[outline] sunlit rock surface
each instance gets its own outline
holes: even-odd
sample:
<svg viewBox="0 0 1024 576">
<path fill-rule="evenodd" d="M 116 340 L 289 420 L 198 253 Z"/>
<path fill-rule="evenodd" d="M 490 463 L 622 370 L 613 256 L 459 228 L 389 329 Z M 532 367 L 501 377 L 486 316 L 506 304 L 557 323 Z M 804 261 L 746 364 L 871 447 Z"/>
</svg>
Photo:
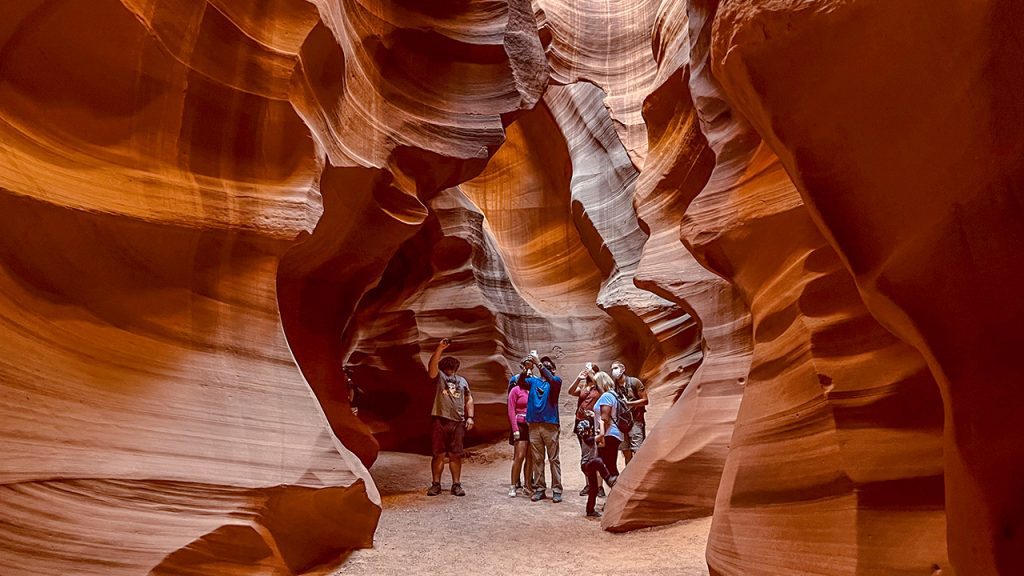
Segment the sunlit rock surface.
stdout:
<svg viewBox="0 0 1024 576">
<path fill-rule="evenodd" d="M 700 321 L 703 357 L 697 370 L 657 427 L 652 428 L 645 446 L 636 455 L 609 496 L 601 524 L 614 531 L 664 524 L 712 513 L 750 363 L 751 331 L 748 307 L 729 283 L 702 267 L 680 241 L 679 225 L 688 206 L 702 189 L 714 165 L 714 156 L 701 132 L 685 81 L 689 55 L 685 6 L 667 1 L 659 12 L 654 36 L 659 39 L 657 84 L 645 102 L 644 115 L 650 139 L 648 159 L 637 185 L 636 203 L 638 215 L 651 236 L 646 240 L 636 275 L 636 285 L 678 303 Z"/>
</svg>

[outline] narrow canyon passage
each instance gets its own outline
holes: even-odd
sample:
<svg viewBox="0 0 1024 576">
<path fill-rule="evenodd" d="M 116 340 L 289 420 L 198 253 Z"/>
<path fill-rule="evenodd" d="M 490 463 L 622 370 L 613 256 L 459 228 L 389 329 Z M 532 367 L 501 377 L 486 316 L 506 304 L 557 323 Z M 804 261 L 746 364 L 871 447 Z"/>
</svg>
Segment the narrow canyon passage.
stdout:
<svg viewBox="0 0 1024 576">
<path fill-rule="evenodd" d="M 1024 573 L 1024 394 L 1015 360 L 1024 346 L 1024 297 L 1024 1 L 827 0 L 0 0 L 0 576 L 186 576 L 654 574 L 736 576 L 1019 576 Z M 606 499 L 600 521 L 584 518 L 570 382 L 588 360 L 607 371 L 617 358 L 648 387 L 647 438 Z M 531 349 L 559 365 L 563 503 L 509 497 L 507 381 Z M 428 497 L 431 409 L 439 382 L 429 377 L 428 359 L 446 337 L 476 400 L 462 497 Z"/>
</svg>

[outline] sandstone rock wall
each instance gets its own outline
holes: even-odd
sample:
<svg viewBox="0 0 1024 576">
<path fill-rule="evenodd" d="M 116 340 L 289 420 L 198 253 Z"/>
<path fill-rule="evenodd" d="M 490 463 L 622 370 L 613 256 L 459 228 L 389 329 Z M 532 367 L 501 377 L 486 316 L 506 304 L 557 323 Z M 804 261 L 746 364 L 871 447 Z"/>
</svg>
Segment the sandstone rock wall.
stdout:
<svg viewBox="0 0 1024 576">
<path fill-rule="evenodd" d="M 702 189 L 714 166 L 714 156 L 701 132 L 686 84 L 689 46 L 685 6 L 667 1 L 659 11 L 653 36 L 658 39 L 656 54 L 658 61 L 657 86 L 644 103 L 644 116 L 650 141 L 648 157 L 638 183 L 635 202 L 640 219 L 651 235 L 645 243 L 635 279 L 636 285 L 678 303 L 699 321 L 702 337 L 702 359 L 698 369 L 626 469 L 608 500 L 602 524 L 609 530 L 622 530 L 711 515 L 750 363 L 751 346 L 750 319 L 746 304 L 729 283 L 700 266 L 679 239 L 679 226 L 687 207 Z"/>
<path fill-rule="evenodd" d="M 898 6 L 868 2 L 819 2 L 801 3 L 730 2 L 721 15 L 710 59 L 731 98 L 771 144 L 798 186 L 815 220 L 841 255 L 873 315 L 923 354 L 942 389 L 945 411 L 945 494 L 949 520 L 949 551 L 955 567 L 961 574 L 1015 574 L 1024 570 L 1024 548 L 1020 544 L 1024 455 L 1014 438 L 1022 398 L 1010 359 L 1023 342 L 1016 326 L 1024 315 L 1021 297 L 1021 191 L 1024 179 L 1018 159 L 1024 147 L 1024 102 L 1017 96 L 1024 86 L 1019 29 L 1024 10 L 1017 2 L 967 3 L 935 11 L 930 3 L 912 2 Z M 861 38 L 865 29 L 873 29 L 873 42 L 866 46 Z M 800 67 L 781 67 L 799 57 Z"/>
<path fill-rule="evenodd" d="M 564 378 L 569 382 L 586 361 L 596 361 L 606 369 L 614 358 L 622 358 L 652 385 L 653 419 L 668 407 L 699 357 L 694 320 L 677 305 L 635 288 L 632 281 L 644 238 L 631 204 L 636 173 L 614 131 L 600 90 L 590 85 L 575 85 L 551 91 L 534 110 L 519 115 L 506 129 L 506 141 L 479 175 L 437 197 L 426 229 L 403 245 L 379 284 L 360 304 L 351 357 L 360 385 L 369 393 L 360 417 L 369 423 L 386 447 L 425 450 L 424 429 L 433 392 L 423 366 L 438 339 L 449 335 L 455 343 L 449 352 L 462 361 L 461 373 L 470 381 L 480 416 L 474 438 L 493 437 L 508 431 L 504 408 L 508 377 L 518 369 L 516 361 L 532 349 L 554 356 Z M 672 366 L 675 374 L 662 373 L 663 366 Z"/>
<path fill-rule="evenodd" d="M 772 151 L 722 94 L 708 61 L 716 3 L 694 1 L 689 4 L 692 72 L 690 84 L 704 133 L 716 155 L 716 165 L 705 187 L 684 214 L 683 237 L 701 261 L 734 283 L 752 309 L 754 345 L 752 364 L 717 501 L 708 552 L 709 564 L 715 573 L 909 573 L 946 568 L 940 433 L 942 422 L 941 399 L 920 354 L 891 335 L 870 316 L 841 261 L 816 228 L 787 174 Z M 804 545 L 814 540 L 813 551 Z"/>
<path fill-rule="evenodd" d="M 61 0 L 10 5 L 0 24 L 0 314 L 0 413 L 0 477 L 0 571 L 5 574 L 298 573 L 370 544 L 380 510 L 378 495 L 367 472 L 378 447 L 368 428 L 350 414 L 340 371 L 345 329 L 361 295 L 374 284 L 403 240 L 413 236 L 429 214 L 423 200 L 479 172 L 503 139 L 502 115 L 533 106 L 541 97 L 548 71 L 529 4 L 453 6 L 437 14 L 419 7 L 363 2 L 134 2 Z"/>
</svg>

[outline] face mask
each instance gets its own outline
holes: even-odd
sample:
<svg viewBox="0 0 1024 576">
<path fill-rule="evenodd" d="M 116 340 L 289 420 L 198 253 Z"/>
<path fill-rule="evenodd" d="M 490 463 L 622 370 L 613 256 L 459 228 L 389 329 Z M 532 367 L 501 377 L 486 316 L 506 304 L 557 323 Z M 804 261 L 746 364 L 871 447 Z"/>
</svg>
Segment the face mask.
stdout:
<svg viewBox="0 0 1024 576">
<path fill-rule="evenodd" d="M 612 377 L 617 380 L 619 378 L 623 375 L 623 369 L 619 367 L 616 367 L 612 369 Z"/>
</svg>

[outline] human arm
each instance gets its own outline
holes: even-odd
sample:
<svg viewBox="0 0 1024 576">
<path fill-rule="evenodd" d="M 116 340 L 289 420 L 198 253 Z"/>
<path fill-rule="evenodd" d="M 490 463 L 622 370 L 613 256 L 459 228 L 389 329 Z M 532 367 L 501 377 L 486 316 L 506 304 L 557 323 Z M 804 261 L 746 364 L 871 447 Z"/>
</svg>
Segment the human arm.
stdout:
<svg viewBox="0 0 1024 576">
<path fill-rule="evenodd" d="M 611 425 L 611 406 L 607 405 L 602 405 L 600 408 L 600 417 L 597 419 L 598 433 L 595 438 L 599 446 L 604 446 L 604 439 Z"/>
<path fill-rule="evenodd" d="M 516 418 L 515 407 L 519 393 L 518 394 L 519 387 L 514 384 L 509 393 L 507 400 L 508 419 L 509 419 L 511 430 L 515 436 L 518 434 L 518 423 Z M 515 377 L 513 377 L 513 384 L 515 381 Z"/>
<path fill-rule="evenodd" d="M 586 369 L 583 369 L 576 378 L 573 383 L 568 390 L 568 394 L 577 397 L 581 396 L 582 389 L 581 384 L 586 380 L 588 373 Z"/>
<path fill-rule="evenodd" d="M 438 378 L 439 372 L 438 364 L 444 350 L 449 347 L 451 343 L 448 338 L 443 338 L 438 344 L 431 356 L 428 365 L 428 374 L 431 380 Z"/>
<path fill-rule="evenodd" d="M 635 408 L 649 405 L 648 393 L 645 385 L 639 380 L 637 379 L 635 389 L 639 398 L 625 403 L 631 408 Z"/>
<path fill-rule="evenodd" d="M 556 402 L 559 394 L 562 383 L 561 377 L 556 376 L 543 364 L 538 362 L 536 365 L 539 369 L 542 378 L 551 384 L 551 393 L 550 398 Z"/>
<path fill-rule="evenodd" d="M 465 419 L 466 430 L 472 430 L 475 424 L 475 412 L 473 400 L 471 392 L 467 384 L 464 392 L 465 400 L 464 413 L 466 414 Z"/>
</svg>

